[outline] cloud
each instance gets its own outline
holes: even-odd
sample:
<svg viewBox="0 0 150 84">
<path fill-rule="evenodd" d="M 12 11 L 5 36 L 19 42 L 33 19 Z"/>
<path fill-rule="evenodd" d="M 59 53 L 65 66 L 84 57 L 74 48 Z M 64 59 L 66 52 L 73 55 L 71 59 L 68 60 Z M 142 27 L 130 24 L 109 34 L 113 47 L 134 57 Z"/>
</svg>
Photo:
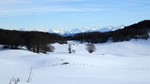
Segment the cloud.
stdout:
<svg viewBox="0 0 150 84">
<path fill-rule="evenodd" d="M 110 11 L 111 9 L 111 13 L 113 11 L 119 10 L 117 11 L 123 11 L 123 9 L 133 10 L 137 8 L 138 9 L 144 7 L 148 9 L 150 6 L 149 7 L 150 1 L 148 0 L 121 0 L 117 1 L 111 0 L 102 0 L 104 1 L 98 0 L 41 0 L 43 1 L 39 0 L 1 0 L 0 5 L 0 17 L 19 15 L 28 15 L 38 13 L 44 13 L 61 12 L 74 12 L 78 13 L 85 12 L 95 12 Z"/>
<path fill-rule="evenodd" d="M 0 2 L 0 17 L 8 16 L 19 15 L 27 15 L 35 13 L 43 13 L 60 12 L 95 12 L 102 11 L 102 8 L 94 6 L 82 5 L 80 2 L 86 2 L 89 0 L 44 0 L 40 2 L 35 0 L 5 0 L 4 2 L 3 0 L 1 4 Z M 79 2 L 79 3 L 74 4 L 73 2 Z M 64 3 L 65 1 L 67 3 Z M 62 1 L 63 3 L 61 3 Z"/>
<path fill-rule="evenodd" d="M 16 5 L 21 4 L 27 2 L 24 0 L 0 0 L 0 7 L 6 7 Z"/>
<path fill-rule="evenodd" d="M 18 9 L 3 9 L 5 10 L 0 9 L 1 10 L 0 13 L 1 17 L 4 16 L 19 15 L 27 15 L 35 13 L 45 13 L 60 12 L 93 12 L 102 11 L 102 9 L 98 8 L 86 8 L 82 7 L 84 8 L 74 7 L 70 7 L 56 6 L 49 6 L 45 7 L 38 7 L 28 8 L 20 9 L 22 8 Z"/>
</svg>

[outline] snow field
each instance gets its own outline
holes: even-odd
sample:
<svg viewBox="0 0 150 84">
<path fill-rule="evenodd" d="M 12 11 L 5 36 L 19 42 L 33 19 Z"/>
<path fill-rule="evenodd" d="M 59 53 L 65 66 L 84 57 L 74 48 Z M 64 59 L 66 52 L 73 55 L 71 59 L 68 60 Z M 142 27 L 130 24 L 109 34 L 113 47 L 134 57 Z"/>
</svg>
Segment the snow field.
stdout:
<svg viewBox="0 0 150 84">
<path fill-rule="evenodd" d="M 132 40 L 128 42 L 124 42 L 112 43 L 111 42 L 102 44 L 96 44 L 96 52 L 90 54 L 86 51 L 85 46 L 86 48 L 85 44 L 74 43 L 72 42 L 74 45 L 72 45 L 72 49 L 76 50 L 75 54 L 68 54 L 68 44 L 62 44 L 64 45 L 56 44 L 58 43 L 52 45 L 57 49 L 53 52 L 48 54 L 38 54 L 34 53 L 24 50 L 6 50 L 0 49 L 0 83 L 3 84 L 9 84 L 9 80 L 13 77 L 15 78 L 19 77 L 21 79 L 20 80 L 19 84 L 27 84 L 27 80 L 29 76 L 30 70 L 32 67 L 32 75 L 31 82 L 28 84 L 150 84 L 150 49 L 149 44 L 150 46 L 150 40 L 144 41 L 145 40 L 141 40 L 135 41 L 136 40 Z"/>
</svg>

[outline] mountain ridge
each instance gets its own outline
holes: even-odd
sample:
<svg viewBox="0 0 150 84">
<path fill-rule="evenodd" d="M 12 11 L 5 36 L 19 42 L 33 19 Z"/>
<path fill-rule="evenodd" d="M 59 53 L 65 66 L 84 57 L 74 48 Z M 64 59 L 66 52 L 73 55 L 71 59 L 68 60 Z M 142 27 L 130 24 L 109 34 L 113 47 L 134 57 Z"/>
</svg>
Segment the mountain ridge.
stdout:
<svg viewBox="0 0 150 84">
<path fill-rule="evenodd" d="M 112 26 L 108 26 L 100 28 L 96 27 L 91 28 L 89 27 L 82 28 L 68 29 L 49 29 L 48 32 L 50 33 L 54 33 L 62 35 L 70 35 L 78 33 L 91 32 L 97 31 L 101 32 L 105 32 L 114 31 L 120 29 L 122 29 L 126 26 L 123 25 L 121 25 L 116 27 Z"/>
</svg>

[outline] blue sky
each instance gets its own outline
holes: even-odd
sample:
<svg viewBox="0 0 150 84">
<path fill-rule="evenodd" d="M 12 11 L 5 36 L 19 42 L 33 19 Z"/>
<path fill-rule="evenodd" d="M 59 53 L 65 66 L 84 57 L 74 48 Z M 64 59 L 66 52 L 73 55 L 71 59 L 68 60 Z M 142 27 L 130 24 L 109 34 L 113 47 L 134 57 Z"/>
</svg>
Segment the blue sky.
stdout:
<svg viewBox="0 0 150 84">
<path fill-rule="evenodd" d="M 136 22 L 147 19 L 150 19 L 150 0 L 1 0 L 0 3 L 0 28 L 9 29 L 18 29 L 22 28 L 27 29 L 40 29 L 61 28 L 65 29 L 65 28 L 69 29 L 72 28 L 95 27 L 99 27 L 99 28 L 107 26 L 118 26 L 123 24 L 125 25 L 129 25 Z"/>
</svg>

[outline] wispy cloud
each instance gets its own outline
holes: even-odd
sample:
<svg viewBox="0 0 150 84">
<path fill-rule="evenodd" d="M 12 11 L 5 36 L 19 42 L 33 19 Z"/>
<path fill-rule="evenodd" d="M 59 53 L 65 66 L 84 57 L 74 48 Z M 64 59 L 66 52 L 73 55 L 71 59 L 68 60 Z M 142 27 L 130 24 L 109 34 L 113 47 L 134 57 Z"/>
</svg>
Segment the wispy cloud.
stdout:
<svg viewBox="0 0 150 84">
<path fill-rule="evenodd" d="M 110 10 L 114 10 L 118 9 L 118 10 L 122 11 L 122 9 L 128 9 L 129 7 L 133 9 L 144 6 L 145 8 L 149 8 L 148 4 L 150 4 L 150 1 L 148 0 L 107 0 L 103 1 L 97 0 L 41 0 L 43 1 L 39 0 L 1 0 L 0 3 L 0 17 L 16 15 L 27 15 L 35 13 L 43 13 L 60 12 L 93 12 L 97 12 Z"/>
<path fill-rule="evenodd" d="M 1 6 L 0 11 L 0 15 L 1 17 L 5 16 L 18 15 L 28 14 L 37 13 L 43 13 L 58 12 L 93 12 L 102 11 L 102 8 L 94 6 L 83 5 L 82 6 L 80 2 L 86 2 L 89 0 L 43 0 L 43 2 L 39 2 L 34 0 L 29 0 L 31 1 L 27 0 L 26 1 L 24 0 L 4 0 L 6 1 L 2 1 L 2 3 L 0 3 Z M 75 4 L 77 5 L 74 5 L 74 2 L 79 2 Z"/>
</svg>

